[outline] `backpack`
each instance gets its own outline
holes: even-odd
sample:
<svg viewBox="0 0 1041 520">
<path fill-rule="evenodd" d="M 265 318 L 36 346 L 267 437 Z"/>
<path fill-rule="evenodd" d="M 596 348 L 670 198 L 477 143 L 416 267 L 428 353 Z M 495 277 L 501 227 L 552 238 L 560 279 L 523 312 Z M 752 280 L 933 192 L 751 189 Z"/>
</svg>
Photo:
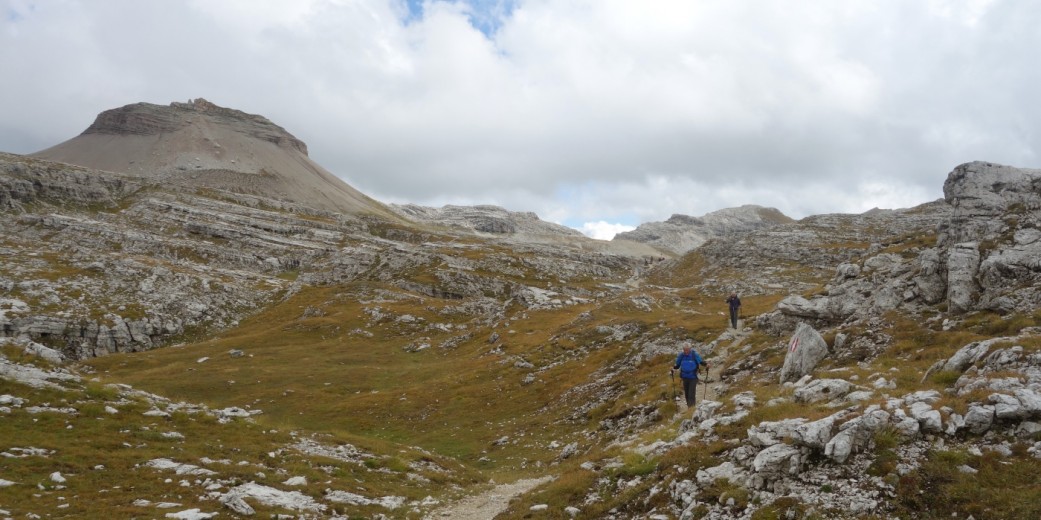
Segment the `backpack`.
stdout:
<svg viewBox="0 0 1041 520">
<path fill-rule="evenodd" d="M 698 372 L 699 362 L 698 355 L 692 351 L 690 355 L 680 355 L 679 369 L 681 378 L 692 379 L 698 379 Z"/>
</svg>

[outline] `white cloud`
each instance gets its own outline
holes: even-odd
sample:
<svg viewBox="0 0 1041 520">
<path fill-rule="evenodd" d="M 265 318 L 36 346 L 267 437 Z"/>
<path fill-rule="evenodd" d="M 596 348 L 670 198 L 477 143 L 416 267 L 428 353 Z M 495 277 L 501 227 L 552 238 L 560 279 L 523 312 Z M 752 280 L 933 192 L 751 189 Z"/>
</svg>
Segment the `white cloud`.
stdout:
<svg viewBox="0 0 1041 520">
<path fill-rule="evenodd" d="M 635 230 L 635 226 L 614 223 L 610 223 L 603 221 L 598 221 L 594 222 L 584 222 L 580 231 L 591 238 L 602 240 L 610 240 L 618 233 Z"/>
<path fill-rule="evenodd" d="M 962 161 L 983 160 L 1028 167 L 1039 166 L 1041 108 L 1035 86 L 1041 83 L 1035 55 L 1041 44 L 1041 5 L 1018 0 L 814 1 L 519 0 L 511 3 L 425 1 L 422 17 L 411 17 L 404 1 L 309 0 L 305 2 L 71 0 L 40 2 L 13 0 L 0 22 L 0 66 L 8 79 L 0 84 L 0 151 L 31 152 L 67 139 L 87 127 L 99 111 L 138 101 L 164 103 L 202 96 L 219 104 L 267 116 L 307 142 L 313 158 L 360 189 L 381 200 L 436 204 L 490 203 L 535 212 L 550 221 L 635 223 L 749 203 L 775 207 L 794 216 L 924 202 L 939 197 L 946 173 Z"/>
</svg>

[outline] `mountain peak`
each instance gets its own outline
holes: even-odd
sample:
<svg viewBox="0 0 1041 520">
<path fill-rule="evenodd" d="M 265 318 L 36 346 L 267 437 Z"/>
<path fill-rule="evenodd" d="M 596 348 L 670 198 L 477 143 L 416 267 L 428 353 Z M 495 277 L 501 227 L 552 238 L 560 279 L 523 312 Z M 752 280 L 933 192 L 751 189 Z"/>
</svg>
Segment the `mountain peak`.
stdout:
<svg viewBox="0 0 1041 520">
<path fill-rule="evenodd" d="M 95 134 L 114 135 L 157 135 L 204 124 L 225 126 L 234 131 L 293 149 L 305 155 L 308 153 L 306 144 L 282 128 L 263 116 L 219 106 L 203 98 L 197 98 L 186 103 L 174 102 L 167 106 L 141 102 L 101 112 L 90 126 L 84 131 L 83 135 Z"/>
<path fill-rule="evenodd" d="M 141 102 L 103 111 L 82 134 L 32 156 L 94 169 L 125 173 L 165 183 L 169 182 L 188 188 L 214 188 L 289 202 L 323 210 L 346 213 L 376 213 L 392 219 L 398 218 L 380 203 L 362 194 L 309 158 L 306 144 L 266 117 L 220 106 L 203 98 L 161 105 Z"/>
</svg>

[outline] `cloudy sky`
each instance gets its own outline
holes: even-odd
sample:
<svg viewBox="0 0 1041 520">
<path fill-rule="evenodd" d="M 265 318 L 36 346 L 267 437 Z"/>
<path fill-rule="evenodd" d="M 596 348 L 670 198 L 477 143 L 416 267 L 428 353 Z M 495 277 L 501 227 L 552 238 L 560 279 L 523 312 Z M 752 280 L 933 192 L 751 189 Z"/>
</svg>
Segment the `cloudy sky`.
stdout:
<svg viewBox="0 0 1041 520">
<path fill-rule="evenodd" d="M 163 104 L 202 97 L 220 105 L 264 115 L 308 143 L 312 158 L 357 188 L 382 201 L 426 204 L 496 204 L 605 237 L 643 222 L 664 220 L 674 213 L 697 215 L 746 203 L 774 207 L 796 218 L 827 212 L 859 213 L 875 207 L 907 207 L 942 197 L 942 183 L 953 166 L 975 159 L 1026 167 L 1041 167 L 1041 3 L 1031 0 L 457 0 L 169 0 L 0 0 L 0 151 L 29 154 L 77 135 L 103 110 L 141 101 Z"/>
</svg>

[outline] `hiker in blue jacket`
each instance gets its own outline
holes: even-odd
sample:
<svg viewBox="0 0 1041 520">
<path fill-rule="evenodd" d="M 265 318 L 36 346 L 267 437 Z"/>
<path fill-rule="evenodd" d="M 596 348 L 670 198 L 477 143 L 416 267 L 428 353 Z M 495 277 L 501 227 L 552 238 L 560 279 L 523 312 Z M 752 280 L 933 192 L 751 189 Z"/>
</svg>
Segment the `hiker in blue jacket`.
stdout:
<svg viewBox="0 0 1041 520">
<path fill-rule="evenodd" d="M 696 400 L 696 388 L 698 380 L 698 374 L 701 365 L 708 368 L 708 364 L 693 350 L 690 342 L 685 342 L 683 346 L 683 351 L 677 357 L 672 371 L 680 370 L 680 375 L 683 385 L 684 394 L 686 402 L 688 408 L 692 408 Z"/>
</svg>

